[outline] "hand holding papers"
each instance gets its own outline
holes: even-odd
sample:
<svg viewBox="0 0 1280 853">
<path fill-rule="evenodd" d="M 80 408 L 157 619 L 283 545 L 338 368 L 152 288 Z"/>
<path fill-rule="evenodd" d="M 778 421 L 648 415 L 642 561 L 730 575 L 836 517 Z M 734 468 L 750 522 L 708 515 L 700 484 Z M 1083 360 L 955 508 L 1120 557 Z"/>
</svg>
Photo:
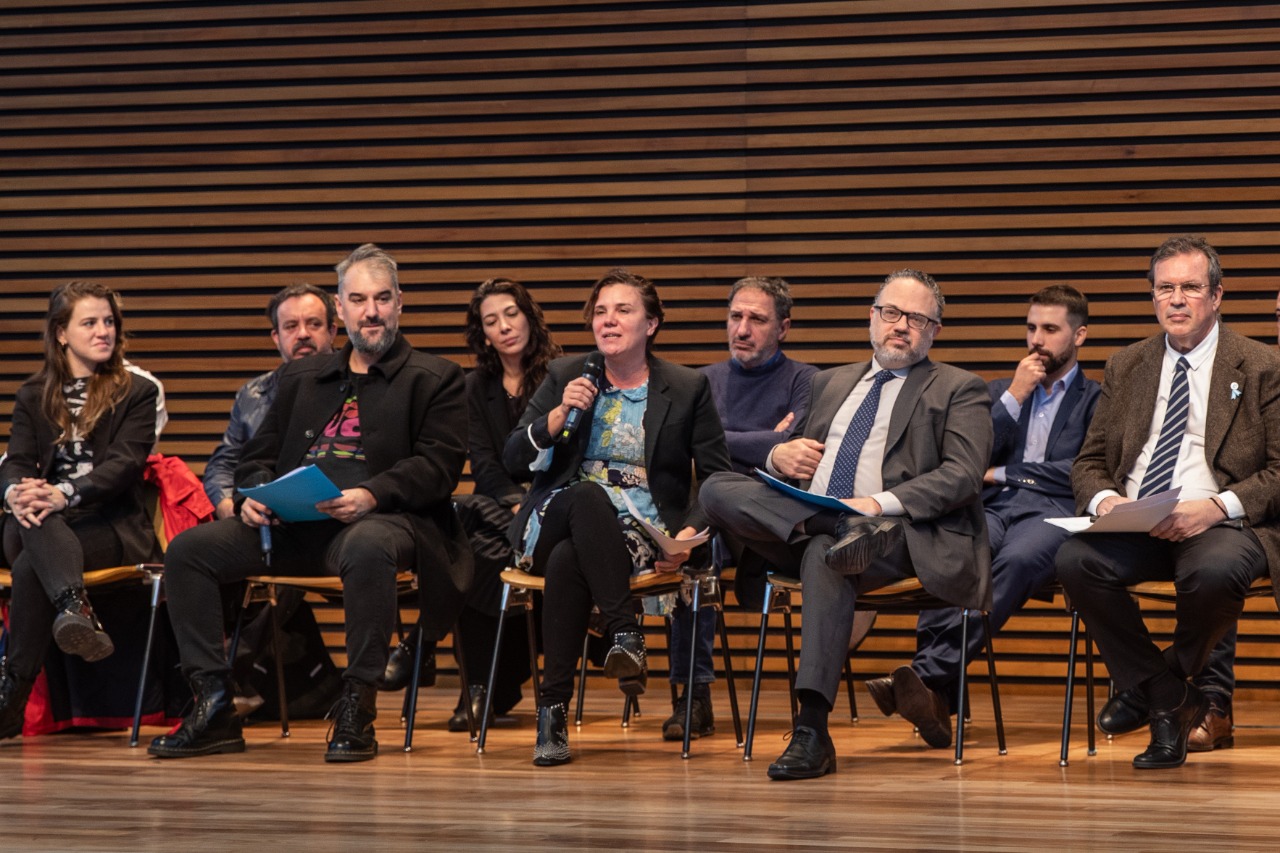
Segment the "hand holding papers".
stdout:
<svg viewBox="0 0 1280 853">
<path fill-rule="evenodd" d="M 1142 499 L 1118 504 L 1106 515 L 1099 517 L 1082 516 L 1044 519 L 1049 523 L 1075 533 L 1132 532 L 1147 533 L 1171 513 L 1177 505 L 1181 487 L 1176 487 L 1167 491 L 1155 494 Z"/>
<path fill-rule="evenodd" d="M 270 483 L 240 490 L 243 495 L 250 497 L 267 506 L 277 518 L 285 522 L 329 520 L 330 516 L 316 509 L 314 504 L 343 496 L 341 491 L 317 466 L 304 466 L 296 469 Z"/>
<path fill-rule="evenodd" d="M 705 529 L 688 538 L 678 539 L 669 536 L 644 518 L 624 491 L 620 493 L 631 515 L 639 521 L 647 533 L 666 555 L 682 554 L 689 551 L 694 547 L 708 541 L 710 537 L 709 529 Z"/>
<path fill-rule="evenodd" d="M 839 499 L 829 496 L 805 491 L 792 486 L 779 479 L 772 476 L 760 468 L 755 468 L 754 472 L 769 486 L 781 492 L 804 502 L 824 508 L 846 514 L 865 514 L 860 512 Z"/>
</svg>

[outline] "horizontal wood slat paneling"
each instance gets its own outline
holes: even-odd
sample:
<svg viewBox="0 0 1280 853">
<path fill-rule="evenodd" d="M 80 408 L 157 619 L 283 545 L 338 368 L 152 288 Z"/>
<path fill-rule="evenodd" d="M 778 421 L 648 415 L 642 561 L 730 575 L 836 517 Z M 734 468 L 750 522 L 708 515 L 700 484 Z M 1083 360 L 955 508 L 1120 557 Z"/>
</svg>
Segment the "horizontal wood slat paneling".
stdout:
<svg viewBox="0 0 1280 853">
<path fill-rule="evenodd" d="M 124 293 L 132 357 L 165 379 L 173 419 L 160 447 L 203 469 L 240 383 L 277 363 L 261 311 L 272 292 L 300 279 L 332 287 L 332 266 L 359 242 L 379 241 L 402 260 L 406 307 L 403 325 L 413 342 L 469 366 L 460 327 L 471 288 L 495 273 L 520 277 L 539 295 L 558 339 L 572 352 L 591 347 L 579 313 L 587 287 L 605 268 L 624 263 L 658 282 L 668 310 L 659 353 L 694 366 L 724 358 L 723 302 L 729 283 L 747 273 L 787 276 L 797 297 L 790 353 L 825 366 L 866 358 L 866 306 L 887 271 L 909 265 L 934 273 L 949 296 L 945 327 L 932 354 L 994 378 L 1021 357 L 1025 297 L 1043 285 L 1069 280 L 1091 296 L 1093 320 L 1082 360 L 1095 377 L 1110 352 L 1156 330 L 1143 278 L 1149 253 L 1170 232 L 1202 231 L 1221 249 L 1228 282 L 1223 316 L 1241 332 L 1271 342 L 1280 228 L 1280 126 L 1274 100 L 1280 77 L 1280 6 L 1262 2 L 1193 3 L 1186 0 L 865 0 L 858 2 L 411 0 L 246 3 L 241 0 L 16 0 L 0 11 L 0 442 L 7 440 L 14 391 L 39 365 L 39 323 L 51 286 L 71 278 L 99 279 Z M 1011 623 L 1002 657 L 1017 679 L 1058 679 L 1065 617 L 1052 607 L 1034 607 Z M 1251 685 L 1278 681 L 1271 603 L 1251 602 L 1241 643 L 1242 678 Z M 909 618 L 893 617 L 869 646 L 873 668 L 910 650 Z M 756 617 L 731 613 L 736 646 L 750 647 Z"/>
</svg>

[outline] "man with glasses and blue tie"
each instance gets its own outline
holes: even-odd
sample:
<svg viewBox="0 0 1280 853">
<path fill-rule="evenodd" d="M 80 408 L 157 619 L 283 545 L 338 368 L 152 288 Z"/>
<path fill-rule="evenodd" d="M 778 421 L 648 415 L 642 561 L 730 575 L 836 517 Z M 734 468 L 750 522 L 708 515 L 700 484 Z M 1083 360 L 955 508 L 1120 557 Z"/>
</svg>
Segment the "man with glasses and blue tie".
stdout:
<svg viewBox="0 0 1280 853">
<path fill-rule="evenodd" d="M 785 573 L 801 575 L 805 598 L 800 666 L 796 685 L 801 707 L 788 748 L 767 770 L 772 779 L 816 778 L 836 770 L 835 752 L 827 722 L 838 689 L 859 591 L 876 589 L 905 577 L 918 577 L 928 592 L 958 606 L 985 609 L 991 606 L 990 558 L 980 493 L 993 442 L 989 397 L 984 381 L 968 372 L 929 360 L 927 355 L 941 326 L 944 298 L 933 277 L 915 270 L 901 270 L 886 277 L 869 312 L 873 360 L 821 372 L 813 378 L 810 409 L 789 440 L 773 448 L 766 467 L 803 491 L 835 498 L 848 509 L 827 509 L 781 492 L 750 476 L 727 472 L 712 475 L 703 486 L 699 498 L 715 525 L 743 539 L 748 547 Z"/>
<path fill-rule="evenodd" d="M 1280 566 L 1280 358 L 1273 349 L 1220 325 L 1218 313 L 1223 295 L 1221 266 L 1216 251 L 1201 236 L 1181 235 L 1166 240 L 1151 258 L 1148 276 L 1160 334 L 1125 348 L 1108 360 L 1097 410 L 1071 475 L 1079 512 L 1102 517 L 1120 504 L 1181 487 L 1173 512 L 1146 533 L 1075 534 L 1062 545 L 1055 560 L 1059 578 L 1098 645 L 1119 692 L 1099 718 L 1136 717 L 1150 720 L 1150 744 L 1132 763 L 1138 769 L 1174 768 L 1185 762 L 1189 735 L 1210 709 L 1203 691 L 1187 680 L 1200 672 L 1215 645 L 1237 621 L 1249 584 Z M 1163 651 L 1155 645 L 1126 586 L 1154 580 L 1175 581 L 1178 593 L 1173 644 Z"/>
</svg>

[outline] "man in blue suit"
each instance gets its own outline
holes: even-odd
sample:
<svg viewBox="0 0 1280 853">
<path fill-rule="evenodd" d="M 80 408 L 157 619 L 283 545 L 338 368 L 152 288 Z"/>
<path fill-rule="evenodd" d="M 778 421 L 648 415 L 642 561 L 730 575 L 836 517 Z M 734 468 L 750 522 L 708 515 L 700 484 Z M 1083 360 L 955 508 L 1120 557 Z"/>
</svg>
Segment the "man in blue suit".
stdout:
<svg viewBox="0 0 1280 853">
<path fill-rule="evenodd" d="M 1054 555 L 1068 533 L 1042 519 L 1076 514 L 1070 478 L 1071 467 L 1089 426 L 1100 391 L 1099 383 L 1084 376 L 1077 362 L 1077 353 L 1087 336 L 1088 308 L 1086 297 L 1069 285 L 1051 285 L 1031 296 L 1026 323 L 1027 356 L 1020 361 L 1012 377 L 989 382 L 994 442 L 983 498 L 991 550 L 994 606 L 990 616 L 992 629 L 998 631 L 1012 614 L 1054 577 Z M 898 668 L 891 675 L 866 682 L 869 691 L 884 715 L 899 713 L 916 726 L 927 743 L 940 749 L 951 744 L 951 718 L 961 663 L 962 614 L 959 608 L 923 612 L 917 626 L 917 653 L 911 665 Z M 979 624 L 969 630 L 969 658 L 976 656 L 988 641 Z"/>
</svg>

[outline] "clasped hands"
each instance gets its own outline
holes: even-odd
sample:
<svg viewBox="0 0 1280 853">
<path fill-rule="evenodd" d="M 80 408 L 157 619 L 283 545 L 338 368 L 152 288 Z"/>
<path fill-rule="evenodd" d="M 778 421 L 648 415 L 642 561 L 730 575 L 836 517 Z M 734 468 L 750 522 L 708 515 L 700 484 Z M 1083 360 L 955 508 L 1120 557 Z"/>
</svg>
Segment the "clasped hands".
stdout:
<svg viewBox="0 0 1280 853">
<path fill-rule="evenodd" d="M 44 519 L 54 512 L 65 510 L 67 506 L 67 497 L 62 491 L 41 478 L 23 478 L 9 491 L 7 502 L 11 512 L 19 523 L 25 528 L 40 527 Z"/>
</svg>

